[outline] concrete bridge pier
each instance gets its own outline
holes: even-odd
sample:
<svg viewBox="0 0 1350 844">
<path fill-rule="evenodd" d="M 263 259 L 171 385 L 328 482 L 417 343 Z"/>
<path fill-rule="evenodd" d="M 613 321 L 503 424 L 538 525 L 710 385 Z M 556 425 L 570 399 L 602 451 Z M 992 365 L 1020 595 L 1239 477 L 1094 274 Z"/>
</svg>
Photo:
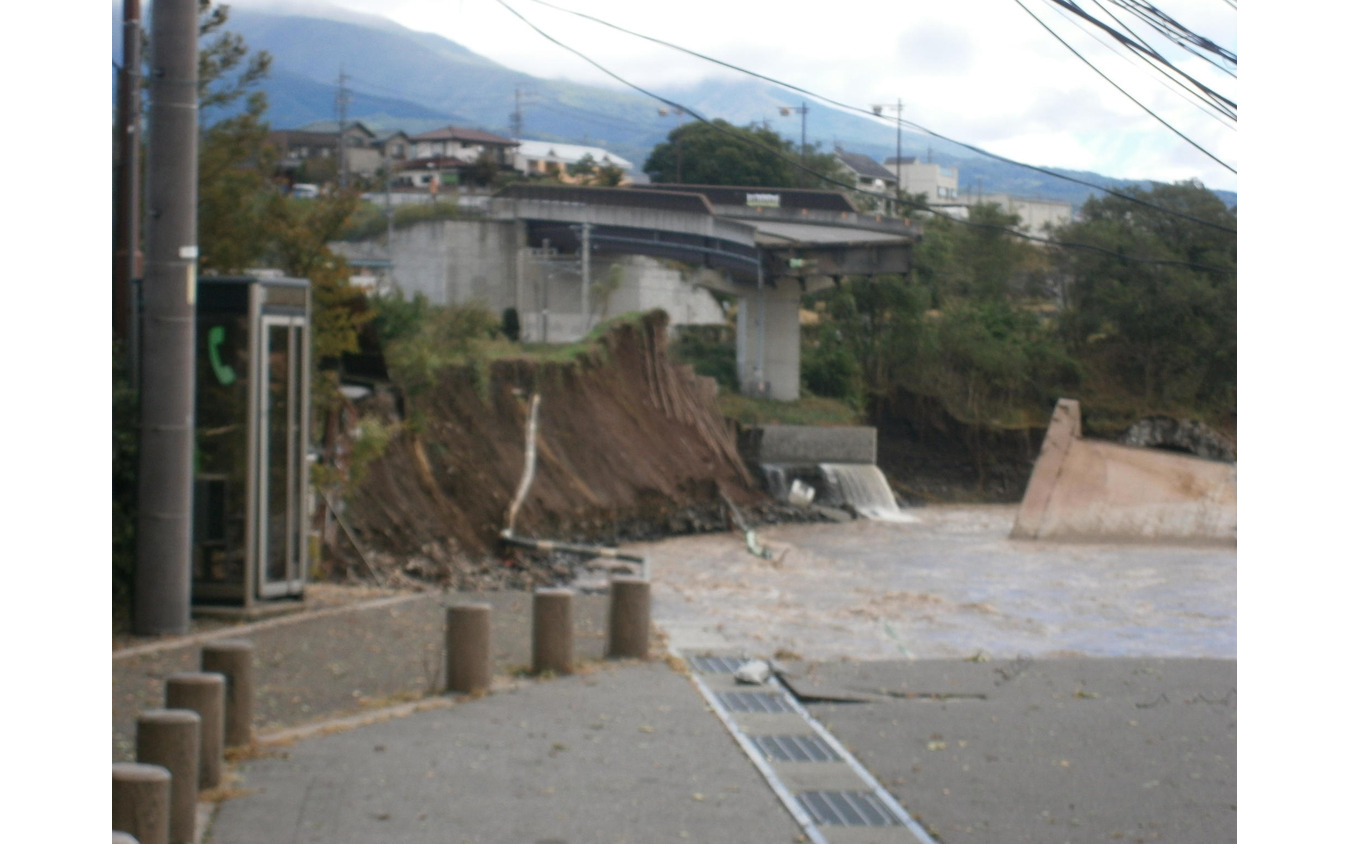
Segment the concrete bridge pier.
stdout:
<svg viewBox="0 0 1350 844">
<path fill-rule="evenodd" d="M 767 284 L 741 296 L 737 313 L 737 366 L 743 393 L 784 401 L 791 401 L 800 398 L 800 353 L 801 349 L 799 312 L 801 296 L 799 286 L 795 282 L 774 286 Z"/>
</svg>

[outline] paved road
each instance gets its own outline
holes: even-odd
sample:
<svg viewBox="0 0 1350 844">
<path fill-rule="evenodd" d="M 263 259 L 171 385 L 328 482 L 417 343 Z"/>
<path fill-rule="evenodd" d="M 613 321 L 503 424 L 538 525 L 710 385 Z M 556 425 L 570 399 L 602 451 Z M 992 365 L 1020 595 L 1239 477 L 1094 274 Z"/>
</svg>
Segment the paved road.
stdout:
<svg viewBox="0 0 1350 844">
<path fill-rule="evenodd" d="M 1005 540 L 1011 508 L 928 508 L 914 525 L 863 523 L 768 528 L 760 537 L 778 552 L 774 563 L 755 558 L 729 533 L 631 548 L 652 558 L 656 623 L 680 652 L 780 657 L 787 681 L 822 722 L 941 844 L 1000 842 L 1222 842 L 1236 839 L 1235 553 L 1229 548 L 1022 545 Z M 361 727 L 303 738 L 238 766 L 237 796 L 221 803 L 210 837 L 219 844 L 377 841 L 570 842 L 627 841 L 790 842 L 802 832 L 687 678 L 658 662 L 605 664 L 580 676 L 528 683 L 519 689 Z M 289 634 L 319 648 L 299 623 L 273 626 L 265 637 L 278 690 L 290 682 L 287 658 L 306 664 L 306 702 L 318 709 L 352 698 L 351 680 L 368 694 L 377 679 L 396 690 L 427 683 L 426 651 L 438 648 L 442 607 L 402 602 L 330 622 L 321 660 L 283 642 Z M 187 656 L 165 649 L 115 661 L 115 668 L 146 667 L 141 686 Z M 504 636 L 503 664 L 522 663 L 522 604 Z M 829 842 L 895 841 L 894 833 L 825 828 Z M 392 649 L 355 622 L 369 618 L 405 637 Z M 289 718 L 280 704 L 265 713 L 271 725 Z M 581 615 L 598 623 L 599 605 Z"/>
<path fill-rule="evenodd" d="M 794 842 L 801 831 L 745 759 L 686 678 L 660 662 L 608 665 L 583 675 L 535 683 L 513 691 L 372 726 L 301 741 L 274 756 L 247 763 L 241 784 L 249 793 L 222 803 L 212 827 L 211 844 L 283 844 L 318 841 L 326 844 L 502 842 L 525 844 L 599 844 L 603 842 Z"/>
</svg>

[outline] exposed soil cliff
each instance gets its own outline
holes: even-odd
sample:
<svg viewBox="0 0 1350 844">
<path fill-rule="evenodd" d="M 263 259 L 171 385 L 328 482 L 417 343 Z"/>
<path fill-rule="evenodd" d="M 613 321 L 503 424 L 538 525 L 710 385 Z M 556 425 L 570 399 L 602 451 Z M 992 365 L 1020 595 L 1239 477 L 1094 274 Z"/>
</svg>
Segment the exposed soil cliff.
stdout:
<svg viewBox="0 0 1350 844">
<path fill-rule="evenodd" d="M 717 411 L 715 383 L 672 361 L 666 351 L 666 316 L 658 312 L 612 329 L 592 350 L 567 363 L 497 360 L 483 373 L 468 367 L 444 371 L 435 389 L 414 397 L 374 399 L 361 412 L 380 410 L 403 425 L 346 502 L 345 518 L 369 556 L 398 564 L 409 575 L 458 587 L 496 580 L 491 571 L 501 569 L 499 537 L 522 476 L 530 397 L 540 395 L 536 474 L 514 524 L 518 535 L 573 541 L 602 542 L 725 528 L 722 496 L 751 509 L 766 506 L 766 499 L 736 452 L 734 433 Z M 332 548 L 342 554 L 346 542 L 337 539 Z"/>
</svg>

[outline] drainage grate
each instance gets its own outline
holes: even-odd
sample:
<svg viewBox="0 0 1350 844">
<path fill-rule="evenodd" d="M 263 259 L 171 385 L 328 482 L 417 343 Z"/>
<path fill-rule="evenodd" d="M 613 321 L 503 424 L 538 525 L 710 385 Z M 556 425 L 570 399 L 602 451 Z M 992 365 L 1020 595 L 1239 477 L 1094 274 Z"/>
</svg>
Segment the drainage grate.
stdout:
<svg viewBox="0 0 1350 844">
<path fill-rule="evenodd" d="M 817 824 L 840 826 L 885 826 L 900 825 L 900 821 L 889 808 L 874 795 L 867 792 L 826 792 L 812 791 L 797 794 L 798 801 Z"/>
<path fill-rule="evenodd" d="M 813 735 L 792 735 L 788 736 L 750 736 L 751 740 L 764 756 L 775 761 L 798 762 L 837 762 L 843 760 L 831 747 Z"/>
<path fill-rule="evenodd" d="M 694 668 L 701 673 L 710 674 L 728 674 L 733 673 L 747 661 L 741 658 L 706 656 L 702 657 L 692 657 L 690 660 Z"/>
<path fill-rule="evenodd" d="M 781 694 L 761 692 L 723 692 L 717 695 L 718 699 L 727 710 L 734 712 L 769 713 L 790 713 L 794 711 Z"/>
</svg>

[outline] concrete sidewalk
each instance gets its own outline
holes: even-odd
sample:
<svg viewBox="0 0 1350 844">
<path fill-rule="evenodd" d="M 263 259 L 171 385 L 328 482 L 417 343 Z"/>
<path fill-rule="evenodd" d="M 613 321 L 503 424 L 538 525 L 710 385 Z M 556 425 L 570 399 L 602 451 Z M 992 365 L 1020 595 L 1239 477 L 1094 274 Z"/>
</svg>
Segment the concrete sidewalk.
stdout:
<svg viewBox="0 0 1350 844">
<path fill-rule="evenodd" d="M 790 842 L 800 840 L 801 831 L 705 704 L 690 680 L 661 661 L 588 664 L 579 675 L 531 682 L 483 698 L 280 746 L 235 767 L 237 795 L 220 803 L 208 835 L 212 844 L 422 842 L 526 842 L 547 843 L 687 841 Z"/>
</svg>

